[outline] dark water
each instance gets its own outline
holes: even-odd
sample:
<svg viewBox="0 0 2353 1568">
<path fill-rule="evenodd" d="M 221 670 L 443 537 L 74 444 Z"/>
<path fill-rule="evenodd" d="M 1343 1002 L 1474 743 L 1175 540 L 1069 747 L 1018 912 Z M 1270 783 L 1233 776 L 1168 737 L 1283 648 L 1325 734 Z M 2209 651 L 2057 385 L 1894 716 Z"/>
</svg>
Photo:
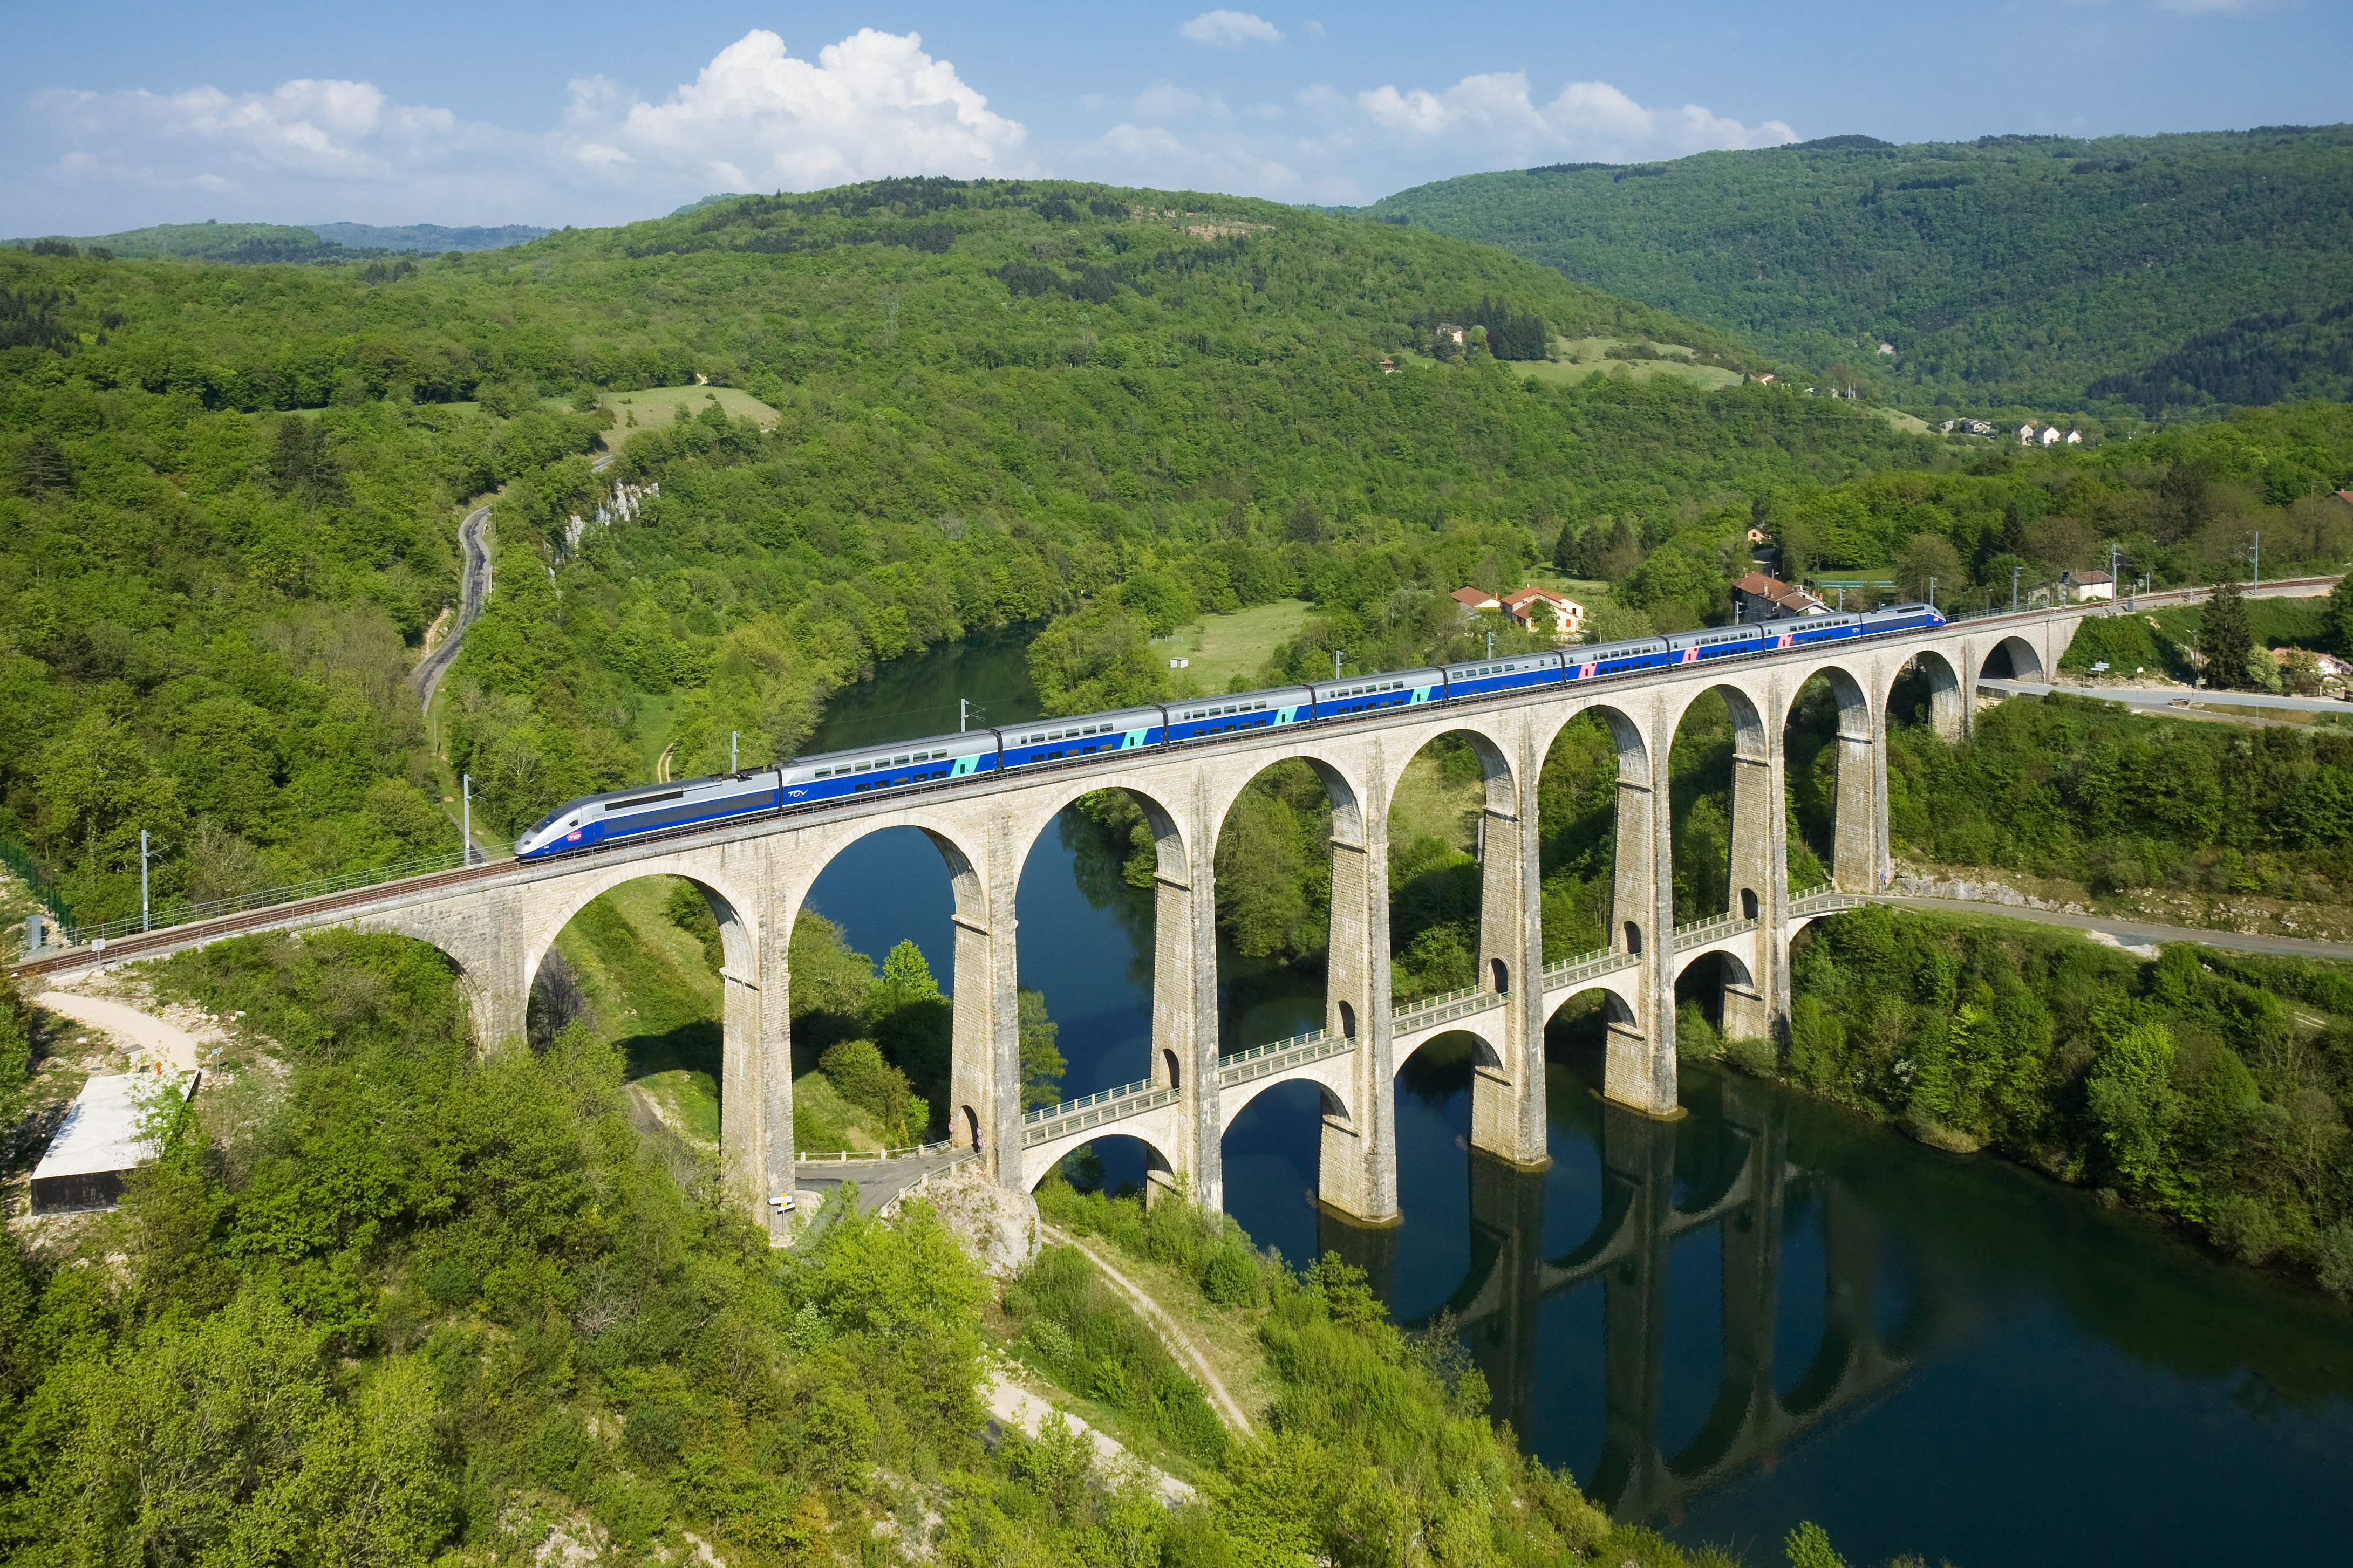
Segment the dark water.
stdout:
<svg viewBox="0 0 2353 1568">
<path fill-rule="evenodd" d="M 1519 1173 L 1469 1151 L 1469 1056 L 1440 1040 L 1400 1071 L 1397 1111 L 1403 1225 L 1379 1232 L 1347 1226 L 1314 1207 L 1319 1107 L 1312 1086 L 1286 1085 L 1251 1102 L 1224 1140 L 1226 1205 L 1259 1242 L 1298 1260 L 1334 1248 L 1368 1269 L 1399 1321 L 1417 1325 L 1447 1310 L 1524 1443 L 1625 1516 L 1769 1563 L 1796 1521 L 1816 1520 L 1856 1563 L 1911 1552 L 1963 1565 L 2350 1561 L 2353 1550 L 2353 1316 L 2327 1300 L 2211 1261 L 2155 1226 L 1996 1162 L 1946 1156 L 1806 1099 L 1699 1066 L 1684 1071 L 1685 1120 L 1656 1124 L 1599 1102 L 1593 1043 L 1562 1035 L 1551 1041 L 1549 1169 Z M 1022 981 L 1046 994 L 1076 1094 L 1145 1076 L 1149 1028 L 1151 895 L 1121 883 L 1113 855 L 1070 817 L 1034 847 L 1018 889 Z M 865 839 L 827 870 L 814 898 L 871 954 L 913 936 L 948 984 L 948 889 L 936 851 L 910 831 Z M 1322 1017 L 1321 979 L 1220 953 L 1221 1031 L 1227 1050 L 1281 1037 Z M 940 664 L 1001 717 L 1019 700 L 1019 662 L 998 649 Z M 1113 1183 L 1141 1179 L 1140 1147 L 1114 1138 L 1097 1144 Z M 871 721 L 865 740 L 930 732 L 877 715 L 828 718 L 829 733 Z M 924 712 L 887 670 L 872 700 Z"/>
</svg>

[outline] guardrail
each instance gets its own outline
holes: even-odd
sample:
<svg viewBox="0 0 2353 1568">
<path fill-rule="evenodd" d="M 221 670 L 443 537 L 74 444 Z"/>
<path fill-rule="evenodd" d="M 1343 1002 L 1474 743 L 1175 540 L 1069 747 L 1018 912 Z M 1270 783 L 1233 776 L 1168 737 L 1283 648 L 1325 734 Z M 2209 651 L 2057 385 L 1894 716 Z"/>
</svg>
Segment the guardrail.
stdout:
<svg viewBox="0 0 2353 1568">
<path fill-rule="evenodd" d="M 1502 1005 L 1505 998 L 1495 993 L 1484 992 L 1475 986 L 1413 1005 L 1412 1008 L 1396 1011 L 1392 1016 L 1392 1034 L 1399 1034 L 1485 1011 Z"/>
<path fill-rule="evenodd" d="M 1176 1100 L 1176 1089 L 1143 1080 L 1076 1099 L 1025 1114 L 1021 1146 L 1032 1146 L 1082 1129 L 1164 1106 Z"/>
<path fill-rule="evenodd" d="M 1345 1037 L 1335 1037 L 1326 1030 L 1318 1029 L 1221 1058 L 1218 1070 L 1220 1088 L 1237 1085 L 1354 1050 L 1356 1042 Z"/>
<path fill-rule="evenodd" d="M 1630 952 L 1605 949 L 1577 955 L 1546 967 L 1542 973 L 1543 981 L 1547 989 L 1609 973 L 1639 964 L 1639 956 Z"/>
<path fill-rule="evenodd" d="M 949 1152 L 955 1147 L 952 1140 L 920 1145 L 876 1151 L 795 1152 L 796 1164 L 871 1163 L 925 1157 Z"/>
<path fill-rule="evenodd" d="M 388 883 L 512 858 L 512 844 L 477 844 L 470 857 L 457 850 L 333 877 L 199 902 L 175 901 L 153 907 L 147 916 L 128 916 L 93 924 L 61 925 L 53 929 L 56 940 L 67 947 L 84 945 L 94 940 L 108 940 Z"/>
<path fill-rule="evenodd" d="M 1761 922 L 1760 917 L 1727 916 L 1677 926 L 1674 931 L 1672 947 L 1677 952 L 1757 929 Z"/>
<path fill-rule="evenodd" d="M 1861 907 L 1871 901 L 1866 896 L 1845 892 L 1831 888 L 1821 888 L 1790 897 L 1788 907 L 1790 915 L 1810 915 Z"/>
</svg>

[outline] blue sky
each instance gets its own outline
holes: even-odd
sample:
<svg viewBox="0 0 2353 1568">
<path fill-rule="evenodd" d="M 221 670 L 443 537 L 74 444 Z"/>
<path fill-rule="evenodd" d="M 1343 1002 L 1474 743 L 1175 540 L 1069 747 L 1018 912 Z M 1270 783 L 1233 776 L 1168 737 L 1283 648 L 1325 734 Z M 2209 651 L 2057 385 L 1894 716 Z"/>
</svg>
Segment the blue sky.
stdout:
<svg viewBox="0 0 2353 1568">
<path fill-rule="evenodd" d="M 1047 174 L 1323 203 L 1357 202 L 1451 174 L 1569 160 L 1637 160 L 1854 132 L 1905 142 L 2016 132 L 2128 133 L 2343 121 L 2353 8 L 2339 0 L 1970 0 L 1944 4 L 1569 3 L 1287 9 L 1050 3 L 994 9 L 926 3 L 482 5 L 425 0 L 370 6 L 90 1 L 20 13 L 0 67 L 0 111 L 14 119 L 0 174 L 0 234 L 97 233 L 164 221 L 604 224 L 657 214 L 718 189 L 811 188 L 887 174 Z"/>
</svg>

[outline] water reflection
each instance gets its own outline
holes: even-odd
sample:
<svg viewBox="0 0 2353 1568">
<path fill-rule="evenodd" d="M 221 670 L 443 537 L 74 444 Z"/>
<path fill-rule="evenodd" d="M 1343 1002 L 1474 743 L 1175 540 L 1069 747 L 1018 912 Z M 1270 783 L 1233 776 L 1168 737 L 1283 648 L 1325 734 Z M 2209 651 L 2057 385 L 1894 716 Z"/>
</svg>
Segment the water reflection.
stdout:
<svg viewBox="0 0 2353 1568">
<path fill-rule="evenodd" d="M 1920 1335 L 1907 1323 L 1903 1350 L 1881 1337 L 1872 1304 L 1877 1267 L 1872 1223 L 1832 1183 L 1820 1192 L 1826 1240 L 1820 1274 L 1802 1286 L 1820 1299 L 1821 1336 L 1786 1394 L 1775 1378 L 1785 1215 L 1803 1174 L 1789 1164 L 1780 1097 L 1739 1081 L 1725 1086 L 1723 1111 L 1698 1139 L 1679 1136 L 1680 1127 L 1595 1100 L 1602 1173 L 1601 1218 L 1572 1249 L 1550 1255 L 1544 1247 L 1547 1177 L 1474 1154 L 1469 1163 L 1471 1268 L 1445 1305 L 1495 1396 L 1494 1414 L 1526 1434 L 1546 1425 L 1537 1406 L 1545 1300 L 1591 1285 L 1600 1290 L 1605 1408 L 1599 1453 L 1578 1470 L 1589 1492 L 1619 1513 L 1644 1519 L 1675 1510 L 1681 1503 L 1902 1377 L 1920 1351 Z M 1687 1374 L 1694 1359 L 1713 1365 L 1715 1384 L 1703 1402 L 1675 1398 L 1679 1388 L 1702 1391 Z M 1671 1289 L 1671 1280 L 1697 1272 L 1715 1290 Z M 1671 1361 L 1687 1375 L 1670 1380 Z"/>
</svg>

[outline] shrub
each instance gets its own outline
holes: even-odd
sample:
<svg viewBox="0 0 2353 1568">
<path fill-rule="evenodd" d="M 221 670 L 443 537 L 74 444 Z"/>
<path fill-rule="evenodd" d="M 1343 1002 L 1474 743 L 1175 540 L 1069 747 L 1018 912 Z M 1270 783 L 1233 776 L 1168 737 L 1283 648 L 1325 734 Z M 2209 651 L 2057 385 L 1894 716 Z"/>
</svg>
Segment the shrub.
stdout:
<svg viewBox="0 0 2353 1568">
<path fill-rule="evenodd" d="M 2283 1226 L 2270 1207 L 2256 1198 L 2242 1194 L 2230 1194 L 2215 1202 L 2211 1212 L 2210 1231 L 2217 1244 L 2231 1255 L 2249 1264 L 2261 1265 L 2280 1250 L 2284 1240 Z"/>
</svg>

